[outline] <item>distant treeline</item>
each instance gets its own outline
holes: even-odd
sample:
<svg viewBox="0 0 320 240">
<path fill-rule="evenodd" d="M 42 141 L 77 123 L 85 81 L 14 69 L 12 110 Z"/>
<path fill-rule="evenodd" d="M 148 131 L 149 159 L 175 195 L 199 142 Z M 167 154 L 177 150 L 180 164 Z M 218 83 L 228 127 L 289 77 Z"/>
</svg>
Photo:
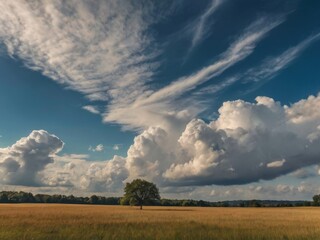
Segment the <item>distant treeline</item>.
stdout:
<svg viewBox="0 0 320 240">
<path fill-rule="evenodd" d="M 211 202 L 200 200 L 199 201 L 195 200 L 179 200 L 165 199 L 161 199 L 160 204 L 158 205 L 165 206 L 189 206 L 212 207 L 284 207 L 307 206 L 312 206 L 313 204 L 312 202 L 308 201 L 290 201 L 284 200 L 286 201 L 266 200 L 245 200 L 227 201 Z"/>
<path fill-rule="evenodd" d="M 9 191 L 2 191 L 0 194 L 0 203 L 54 203 L 77 204 L 91 204 L 114 205 L 119 205 L 120 199 L 119 197 L 105 197 L 93 195 L 90 197 L 78 197 L 71 195 L 64 195 L 56 194 L 52 195 L 44 194 L 39 194 L 33 195 L 33 193 L 20 191 L 21 192 Z"/>
<path fill-rule="evenodd" d="M 71 195 L 61 195 L 57 194 L 53 195 L 43 194 L 38 194 L 34 195 L 28 192 L 2 191 L 0 194 L 0 203 L 52 203 L 75 204 L 86 204 L 109 205 L 128 205 L 128 203 L 121 201 L 121 197 L 106 197 L 93 195 L 89 197 L 78 197 Z M 245 200 L 229 201 L 211 202 L 200 200 L 188 200 L 166 199 L 162 199 L 159 201 L 151 202 L 147 205 L 160 206 L 189 206 L 212 207 L 284 207 L 305 206 L 309 206 L 318 205 L 317 202 L 305 201 L 290 201 L 256 200 Z"/>
</svg>

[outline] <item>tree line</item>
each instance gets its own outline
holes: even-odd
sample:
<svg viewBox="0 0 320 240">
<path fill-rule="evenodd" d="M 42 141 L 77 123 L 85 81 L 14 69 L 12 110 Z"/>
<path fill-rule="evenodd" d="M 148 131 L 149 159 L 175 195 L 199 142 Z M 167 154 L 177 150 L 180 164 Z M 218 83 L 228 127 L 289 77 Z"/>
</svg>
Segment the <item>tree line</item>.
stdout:
<svg viewBox="0 0 320 240">
<path fill-rule="evenodd" d="M 122 197 L 108 197 L 93 195 L 89 197 L 79 197 L 72 195 L 64 195 L 56 194 L 52 195 L 46 194 L 38 194 L 34 195 L 30 192 L 16 191 L 2 191 L 0 194 L 0 203 L 52 203 L 75 204 L 86 204 L 109 205 L 138 205 L 135 203 L 130 203 L 126 198 Z M 212 202 L 200 200 L 184 199 L 168 199 L 162 198 L 159 200 L 152 200 L 145 203 L 144 205 L 155 206 L 183 206 L 206 207 L 284 207 L 307 206 L 320 206 L 320 194 L 314 196 L 312 201 L 284 201 L 262 200 L 249 200 L 227 201 Z"/>
<path fill-rule="evenodd" d="M 93 195 L 89 197 L 79 197 L 72 195 L 64 195 L 56 194 L 52 195 L 46 194 L 38 194 L 34 195 L 29 192 L 18 191 L 20 192 L 14 191 L 2 191 L 0 194 L 0 203 L 55 203 L 78 204 L 92 204 L 115 205 L 119 205 L 120 197 L 106 197 Z"/>
</svg>

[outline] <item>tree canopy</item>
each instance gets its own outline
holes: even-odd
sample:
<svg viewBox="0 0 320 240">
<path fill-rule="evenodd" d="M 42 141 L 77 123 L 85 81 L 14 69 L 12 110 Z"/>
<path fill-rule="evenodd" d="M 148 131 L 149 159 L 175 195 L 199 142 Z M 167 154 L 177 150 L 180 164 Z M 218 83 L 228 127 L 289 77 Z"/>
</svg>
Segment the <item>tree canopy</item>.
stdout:
<svg viewBox="0 0 320 240">
<path fill-rule="evenodd" d="M 121 202 L 122 204 L 128 203 L 131 205 L 135 205 L 140 206 L 140 209 L 147 203 L 157 200 L 160 200 L 160 196 L 159 191 L 157 187 L 154 183 L 149 182 L 145 180 L 139 179 L 135 179 L 130 183 L 126 183 L 126 185 L 124 191 L 125 193 L 123 198 Z"/>
<path fill-rule="evenodd" d="M 314 206 L 320 206 L 320 194 L 316 195 L 314 195 L 313 198 Z"/>
</svg>

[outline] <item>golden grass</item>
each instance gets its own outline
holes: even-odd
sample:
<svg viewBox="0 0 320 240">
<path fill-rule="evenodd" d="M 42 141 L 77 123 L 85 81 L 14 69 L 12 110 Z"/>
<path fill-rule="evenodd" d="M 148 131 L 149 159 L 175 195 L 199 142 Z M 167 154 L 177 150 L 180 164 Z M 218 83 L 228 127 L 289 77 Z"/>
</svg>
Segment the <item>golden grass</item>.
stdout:
<svg viewBox="0 0 320 240">
<path fill-rule="evenodd" d="M 194 240 L 203 239 L 238 239 L 249 240 L 272 239 L 286 239 L 307 240 L 320 239 L 320 208 L 241 208 L 214 208 L 172 207 L 146 207 L 141 211 L 134 207 L 120 206 L 61 205 L 57 204 L 0 204 L 0 240 L 19 239 L 36 240 L 40 239 L 51 240 L 73 239 L 77 240 L 86 239 L 92 240 L 113 239 L 119 240 L 124 239 L 190 239 Z"/>
</svg>

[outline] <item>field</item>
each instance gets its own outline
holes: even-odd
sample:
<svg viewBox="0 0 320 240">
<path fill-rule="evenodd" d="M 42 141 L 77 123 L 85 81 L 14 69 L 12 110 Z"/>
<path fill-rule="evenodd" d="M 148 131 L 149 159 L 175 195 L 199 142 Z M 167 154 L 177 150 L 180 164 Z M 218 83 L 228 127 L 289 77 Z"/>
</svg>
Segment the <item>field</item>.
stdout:
<svg viewBox="0 0 320 240">
<path fill-rule="evenodd" d="M 24 239 L 33 240 L 43 239 L 47 240 L 84 239 L 96 240 L 109 239 L 190 239 L 194 240 L 203 239 L 241 239 L 245 240 L 276 239 L 291 239 L 304 240 L 320 239 L 320 208 L 230 208 L 155 207 L 146 207 L 141 211 L 134 207 L 120 206 L 65 205 L 53 204 L 0 204 L 0 240 Z"/>
</svg>

